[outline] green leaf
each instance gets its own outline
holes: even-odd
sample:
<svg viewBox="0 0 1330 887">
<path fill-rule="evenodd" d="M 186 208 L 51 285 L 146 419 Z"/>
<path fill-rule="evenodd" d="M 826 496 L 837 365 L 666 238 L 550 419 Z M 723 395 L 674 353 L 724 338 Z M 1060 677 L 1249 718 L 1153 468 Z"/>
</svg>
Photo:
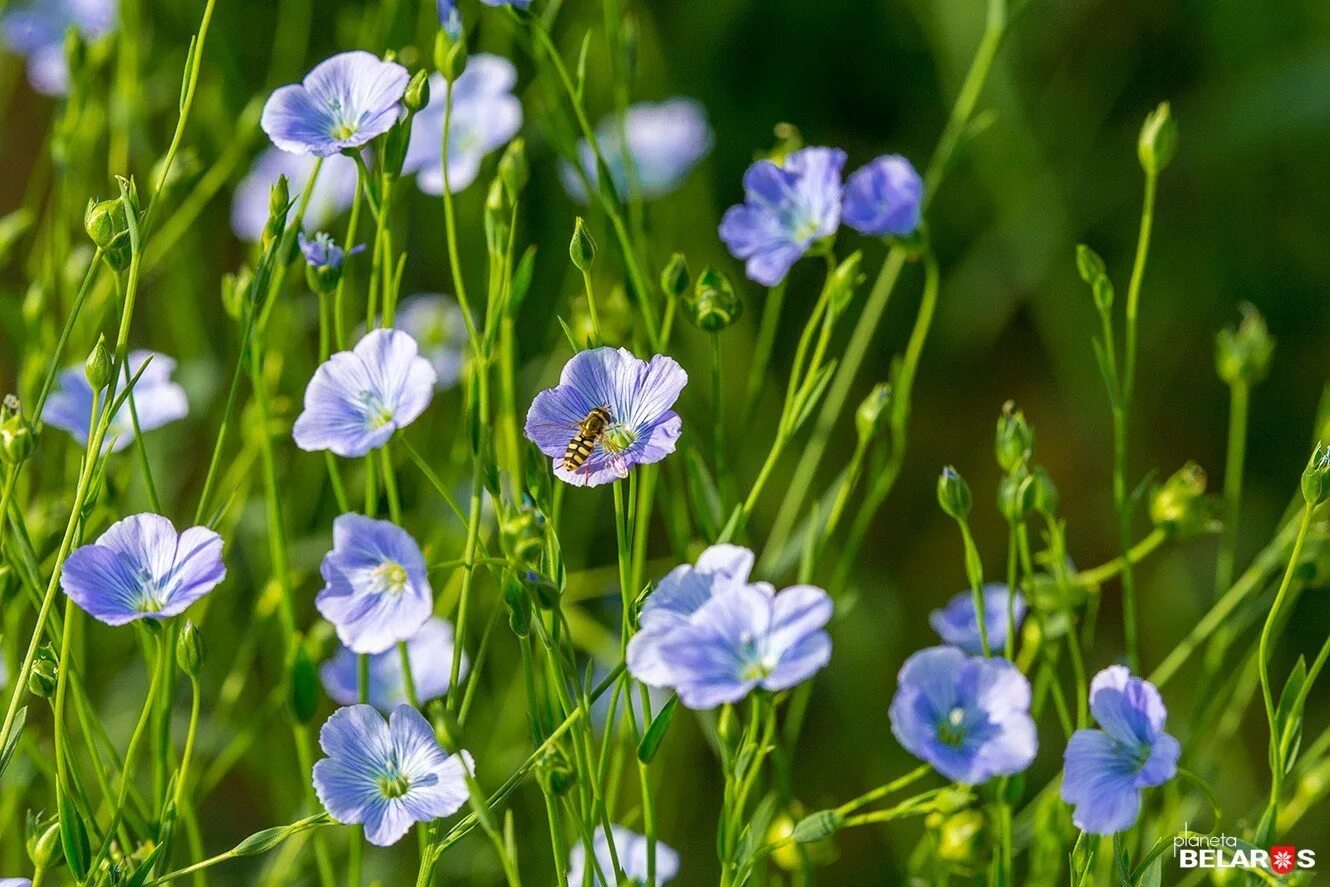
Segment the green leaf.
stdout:
<svg viewBox="0 0 1330 887">
<path fill-rule="evenodd" d="M 57 801 L 62 849 L 71 871 L 80 882 L 87 877 L 91 860 L 91 850 L 85 824 L 77 810 L 72 797 L 63 785 L 58 784 Z"/>
<path fill-rule="evenodd" d="M 716 539 L 724 518 L 723 505 L 715 481 L 701 454 L 696 448 L 689 447 L 685 455 L 688 466 L 686 476 L 693 515 L 704 538 L 709 539 Z"/>
<path fill-rule="evenodd" d="M 576 354 L 583 350 L 577 341 L 576 337 L 571 329 L 561 316 L 556 317 L 569 343 L 574 354 Z"/>
<path fill-rule="evenodd" d="M 838 361 L 832 360 L 818 370 L 817 375 L 806 383 L 803 391 L 800 395 L 794 419 L 789 430 L 790 435 L 797 432 L 811 415 L 823 394 L 833 378 Z"/>
<path fill-rule="evenodd" d="M 1160 887 L 1162 880 L 1162 857 L 1156 857 L 1146 870 L 1142 873 L 1135 883 L 1137 887 Z"/>
<path fill-rule="evenodd" d="M 645 764 L 650 764 L 657 754 L 675 713 L 679 699 L 677 694 L 673 694 L 654 718 L 643 736 L 637 751 L 638 759 Z"/>
<path fill-rule="evenodd" d="M 27 707 L 25 706 L 18 710 L 8 735 L 4 740 L 4 744 L 0 752 L 0 776 L 4 773 L 16 750 L 26 719 Z"/>
<path fill-rule="evenodd" d="M 128 880 L 124 882 L 123 887 L 143 887 L 151 873 L 158 857 L 165 846 L 159 843 L 145 859 Z"/>
<path fill-rule="evenodd" d="M 529 291 L 534 272 L 534 264 L 536 253 L 536 248 L 533 244 L 524 253 L 513 273 L 510 285 L 510 292 L 506 312 L 509 317 L 515 316 Z"/>
</svg>

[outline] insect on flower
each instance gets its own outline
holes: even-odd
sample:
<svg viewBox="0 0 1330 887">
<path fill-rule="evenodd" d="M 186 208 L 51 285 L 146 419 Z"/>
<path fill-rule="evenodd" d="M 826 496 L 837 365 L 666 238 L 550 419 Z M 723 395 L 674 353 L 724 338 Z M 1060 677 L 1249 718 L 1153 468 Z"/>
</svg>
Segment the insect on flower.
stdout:
<svg viewBox="0 0 1330 887">
<path fill-rule="evenodd" d="M 613 420 L 607 405 L 601 405 L 592 409 L 577 427 L 577 432 L 570 441 L 562 459 L 561 467 L 570 472 L 575 472 L 584 467 L 595 448 L 600 442 Z"/>
</svg>

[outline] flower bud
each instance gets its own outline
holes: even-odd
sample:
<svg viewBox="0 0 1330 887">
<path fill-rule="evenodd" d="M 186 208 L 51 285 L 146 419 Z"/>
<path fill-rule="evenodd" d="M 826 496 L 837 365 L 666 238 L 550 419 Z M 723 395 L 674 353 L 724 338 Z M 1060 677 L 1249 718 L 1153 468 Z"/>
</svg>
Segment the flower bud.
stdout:
<svg viewBox="0 0 1330 887">
<path fill-rule="evenodd" d="M 103 200 L 99 202 L 90 199 L 84 215 L 85 231 L 95 245 L 105 251 L 117 249 L 122 238 L 127 239 L 127 223 L 122 202 L 118 199 Z"/>
<path fill-rule="evenodd" d="M 1194 462 L 1189 462 L 1153 491 L 1150 506 L 1150 515 L 1154 525 L 1174 535 L 1186 537 L 1195 535 L 1208 529 L 1212 523 L 1212 514 L 1206 498 L 1207 478 L 1205 471 Z"/>
<path fill-rule="evenodd" d="M 577 784 L 578 778 L 577 771 L 569 765 L 563 756 L 557 750 L 543 758 L 538 768 L 537 775 L 542 787 L 551 795 L 556 797 L 564 795 Z"/>
<path fill-rule="evenodd" d="M 1008 523 L 1013 524 L 1023 523 L 1034 509 L 1036 491 L 1034 481 L 1028 469 L 1023 465 L 1018 465 L 1015 470 L 1001 478 L 998 485 L 997 499 L 998 509 Z"/>
<path fill-rule="evenodd" d="M 225 275 L 222 280 L 221 291 L 223 307 L 229 317 L 238 321 L 243 317 L 245 305 L 253 279 L 252 274 L 248 268 L 242 268 L 238 273 Z"/>
<path fill-rule="evenodd" d="M 37 870 L 50 868 L 59 860 L 57 855 L 60 850 L 60 832 L 58 819 L 54 818 L 47 823 L 40 813 L 35 815 L 30 812 L 27 820 L 25 845 L 29 859 Z"/>
<path fill-rule="evenodd" d="M 556 609 L 559 604 L 561 593 L 559 588 L 552 579 L 534 570 L 527 570 L 520 574 L 519 578 L 533 596 L 539 606 L 548 610 Z"/>
<path fill-rule="evenodd" d="M 1315 507 L 1330 497 L 1330 447 L 1323 443 L 1318 442 L 1303 474 L 1301 484 L 1304 499 L 1308 506 Z"/>
<path fill-rule="evenodd" d="M 29 689 L 32 694 L 41 698 L 49 699 L 55 694 L 58 682 L 58 670 L 55 660 L 51 658 L 38 658 L 34 663 L 30 671 L 28 681 Z"/>
<path fill-rule="evenodd" d="M 510 627 L 516 636 L 522 638 L 528 637 L 530 633 L 532 612 L 530 600 L 519 581 L 511 576 L 505 583 L 503 598 L 504 603 L 508 610 Z"/>
<path fill-rule="evenodd" d="M 1138 155 L 1143 169 L 1150 175 L 1158 175 L 1171 161 L 1176 152 L 1177 142 L 1177 128 L 1168 102 L 1163 102 L 1148 115 L 1142 128 L 1138 142 Z"/>
<path fill-rule="evenodd" d="M 36 444 L 35 431 L 23 415 L 17 399 L 10 395 L 5 398 L 5 418 L 0 423 L 0 461 L 14 467 L 26 460 L 34 451 Z"/>
<path fill-rule="evenodd" d="M 434 66 L 448 83 L 456 82 L 466 67 L 468 55 L 465 37 L 459 32 L 454 35 L 445 28 L 436 33 L 433 55 Z"/>
<path fill-rule="evenodd" d="M 195 624 L 191 621 L 187 620 L 177 639 L 176 652 L 177 663 L 182 672 L 192 680 L 198 677 L 206 657 L 206 647 L 201 633 Z"/>
<path fill-rule="evenodd" d="M 418 112 L 428 104 L 430 99 L 430 91 L 428 73 L 420 69 L 411 79 L 408 85 L 403 98 L 403 104 L 410 113 Z"/>
<path fill-rule="evenodd" d="M 104 335 L 101 335 L 85 362 L 85 375 L 88 382 L 94 391 L 99 391 L 105 388 L 111 380 L 112 372 L 112 358 L 109 350 L 106 345 Z"/>
<path fill-rule="evenodd" d="M 515 509 L 502 521 L 500 530 L 503 549 L 512 560 L 526 564 L 538 562 L 545 545 L 545 517 L 528 498 L 523 505 Z"/>
<path fill-rule="evenodd" d="M 691 277 L 686 258 L 682 253 L 676 252 L 662 271 L 660 281 L 663 292 L 671 299 L 680 299 L 687 293 L 691 281 Z"/>
<path fill-rule="evenodd" d="M 450 754 L 455 754 L 462 749 L 462 729 L 453 713 L 447 709 L 439 698 L 431 702 L 428 707 L 429 718 L 434 726 L 436 735 L 442 747 Z"/>
<path fill-rule="evenodd" d="M 690 297 L 686 296 L 683 301 L 684 314 L 693 325 L 706 332 L 715 333 L 732 326 L 743 314 L 743 304 L 735 292 L 728 278 L 722 273 L 708 267 L 699 277 Z"/>
<path fill-rule="evenodd" d="M 1031 457 L 1034 439 L 1033 431 L 1027 422 L 1022 411 L 1016 409 L 1013 401 L 1009 400 L 1004 405 L 997 423 L 995 443 L 995 454 L 998 465 L 1006 472 L 1013 472 Z"/>
<path fill-rule="evenodd" d="M 1034 508 L 1045 516 L 1053 517 L 1058 513 L 1060 502 L 1060 494 L 1052 478 L 1043 467 L 1036 465 L 1033 470 L 1032 475 L 1034 486 Z"/>
<path fill-rule="evenodd" d="M 573 263 L 582 273 L 589 273 L 595 262 L 597 250 L 596 244 L 589 231 L 583 218 L 579 216 L 576 220 L 574 233 L 570 245 L 570 256 Z"/>
<path fill-rule="evenodd" d="M 1105 313 L 1112 309 L 1115 296 L 1114 287 L 1107 276 L 1101 275 L 1092 283 L 1092 293 L 1095 305 L 1101 313 Z"/>
<path fill-rule="evenodd" d="M 1105 262 L 1095 251 L 1085 244 L 1078 244 L 1076 248 L 1076 261 L 1078 272 L 1085 283 L 1093 286 L 1098 278 L 1106 276 L 1107 272 Z"/>
<path fill-rule="evenodd" d="M 827 809 L 810 814 L 799 821 L 794 827 L 791 834 L 796 843 L 810 843 L 822 840 L 835 834 L 844 824 L 844 815 L 833 809 Z"/>
<path fill-rule="evenodd" d="M 510 202 L 515 203 L 529 182 L 530 170 L 526 154 L 524 140 L 519 136 L 510 142 L 501 157 L 498 166 L 498 177 L 502 181 Z"/>
<path fill-rule="evenodd" d="M 889 416 L 888 409 L 892 401 L 893 389 L 890 383 L 877 383 L 861 403 L 856 413 L 855 421 L 859 440 L 866 444 L 880 433 Z"/>
<path fill-rule="evenodd" d="M 947 466 L 940 475 L 937 486 L 937 493 L 939 505 L 946 514 L 959 521 L 966 520 L 972 507 L 971 491 L 965 481 L 953 467 Z"/>
<path fill-rule="evenodd" d="M 1244 316 L 1236 330 L 1231 328 L 1224 329 L 1218 334 L 1216 342 L 1216 368 L 1220 379 L 1230 386 L 1241 384 L 1251 386 L 1263 381 L 1267 374 L 1274 347 L 1274 343 L 1263 318 L 1252 305 L 1244 305 L 1242 309 Z"/>
<path fill-rule="evenodd" d="M 828 311 L 834 317 L 841 315 L 848 306 L 854 295 L 856 287 L 863 281 L 864 277 L 860 272 L 862 253 L 857 251 L 843 261 L 831 275 L 826 285 L 830 290 Z"/>
<path fill-rule="evenodd" d="M 487 194 L 483 217 L 487 248 L 491 255 L 503 256 L 507 253 L 509 233 L 511 229 L 509 215 L 510 209 L 505 186 L 501 179 L 495 178 L 490 184 Z"/>
</svg>

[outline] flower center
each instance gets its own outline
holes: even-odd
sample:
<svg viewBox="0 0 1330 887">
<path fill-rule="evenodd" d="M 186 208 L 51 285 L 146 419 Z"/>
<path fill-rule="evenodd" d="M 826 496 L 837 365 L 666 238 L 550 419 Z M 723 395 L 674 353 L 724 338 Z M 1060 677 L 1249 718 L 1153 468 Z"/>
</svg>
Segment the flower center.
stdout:
<svg viewBox="0 0 1330 887">
<path fill-rule="evenodd" d="M 152 614 L 160 612 L 163 606 L 163 602 L 156 582 L 150 572 L 146 570 L 139 570 L 137 577 L 141 591 L 136 606 L 136 610 L 141 613 Z"/>
<path fill-rule="evenodd" d="M 402 797 L 408 793 L 411 787 L 411 782 L 409 778 L 397 770 L 395 766 L 379 776 L 378 781 L 378 787 L 383 797 L 389 800 Z"/>
<path fill-rule="evenodd" d="M 937 725 L 937 736 L 939 741 L 948 746 L 959 747 L 963 744 L 966 734 L 964 724 L 966 712 L 962 707 L 956 706 L 948 714 L 947 719 Z"/>
<path fill-rule="evenodd" d="M 400 594 L 405 588 L 409 579 L 406 569 L 401 565 L 392 561 L 388 561 L 373 570 L 373 574 L 384 592 L 395 594 Z"/>
<path fill-rule="evenodd" d="M 366 413 L 366 421 L 370 429 L 379 429 L 392 423 L 394 419 L 393 411 L 372 391 L 366 391 L 360 396 Z"/>
<path fill-rule="evenodd" d="M 628 449 L 637 439 L 637 433 L 634 429 L 622 424 L 615 424 L 608 429 L 603 439 L 603 446 L 609 453 L 616 454 L 621 453 Z"/>
<path fill-rule="evenodd" d="M 769 676 L 774 669 L 774 665 L 768 662 L 756 639 L 752 637 L 743 637 L 741 651 L 741 658 L 744 663 L 740 671 L 740 679 L 746 681 L 759 681 Z"/>
</svg>

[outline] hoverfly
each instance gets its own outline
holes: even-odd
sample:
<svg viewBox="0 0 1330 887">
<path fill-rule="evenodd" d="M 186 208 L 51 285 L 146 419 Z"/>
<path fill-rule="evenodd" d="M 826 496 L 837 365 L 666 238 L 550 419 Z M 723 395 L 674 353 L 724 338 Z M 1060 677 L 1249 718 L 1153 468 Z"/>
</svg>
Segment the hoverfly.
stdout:
<svg viewBox="0 0 1330 887">
<path fill-rule="evenodd" d="M 578 425 L 576 433 L 570 441 L 559 466 L 568 471 L 576 471 L 584 466 L 592 454 L 597 444 L 604 436 L 613 420 L 607 404 L 592 409 Z"/>
</svg>

